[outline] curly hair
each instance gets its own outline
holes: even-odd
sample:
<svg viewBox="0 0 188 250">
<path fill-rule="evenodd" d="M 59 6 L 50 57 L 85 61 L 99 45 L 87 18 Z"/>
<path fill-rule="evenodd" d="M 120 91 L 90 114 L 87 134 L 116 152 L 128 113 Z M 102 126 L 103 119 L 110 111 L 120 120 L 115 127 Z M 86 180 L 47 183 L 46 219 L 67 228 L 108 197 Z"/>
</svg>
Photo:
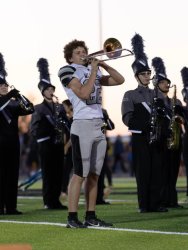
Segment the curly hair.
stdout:
<svg viewBox="0 0 188 250">
<path fill-rule="evenodd" d="M 72 105 L 72 104 L 69 99 L 65 99 L 63 102 L 62 100 L 62 104 L 64 104 L 68 106 L 69 107 L 73 106 Z"/>
<path fill-rule="evenodd" d="M 88 53 L 88 49 L 84 41 L 79 41 L 75 39 L 75 40 L 72 41 L 66 45 L 65 44 L 64 51 L 64 58 L 65 58 L 67 63 L 70 64 L 71 64 L 70 60 L 72 56 L 73 50 L 79 47 L 83 47 L 86 51 L 86 53 Z"/>
</svg>

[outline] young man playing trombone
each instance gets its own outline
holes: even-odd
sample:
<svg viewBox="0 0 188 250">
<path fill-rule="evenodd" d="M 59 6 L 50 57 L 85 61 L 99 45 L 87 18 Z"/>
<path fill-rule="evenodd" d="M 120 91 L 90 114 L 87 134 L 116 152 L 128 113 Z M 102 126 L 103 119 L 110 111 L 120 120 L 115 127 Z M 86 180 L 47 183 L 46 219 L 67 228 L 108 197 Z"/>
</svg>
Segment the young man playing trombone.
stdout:
<svg viewBox="0 0 188 250">
<path fill-rule="evenodd" d="M 124 77 L 117 71 L 104 62 L 99 60 L 95 57 L 93 58 L 88 56 L 88 49 L 86 46 L 84 41 L 73 40 L 64 47 L 64 56 L 68 64 L 60 69 L 58 75 L 65 91 L 73 106 L 73 122 L 71 128 L 71 137 L 73 156 L 73 160 L 74 172 L 68 188 L 68 217 L 67 228 L 84 228 L 88 226 L 97 226 L 108 227 L 113 225 L 111 223 L 107 223 L 97 218 L 95 211 L 97 192 L 97 184 L 105 156 L 106 148 L 106 139 L 102 129 L 103 125 L 103 115 L 101 105 L 102 100 L 101 96 L 102 86 L 110 86 L 119 85 L 124 82 Z M 83 224 L 79 219 L 77 213 L 81 187 L 85 179 L 85 187 L 86 209 L 85 220 Z M 108 74 L 103 76 L 98 66 L 103 68 Z"/>
</svg>

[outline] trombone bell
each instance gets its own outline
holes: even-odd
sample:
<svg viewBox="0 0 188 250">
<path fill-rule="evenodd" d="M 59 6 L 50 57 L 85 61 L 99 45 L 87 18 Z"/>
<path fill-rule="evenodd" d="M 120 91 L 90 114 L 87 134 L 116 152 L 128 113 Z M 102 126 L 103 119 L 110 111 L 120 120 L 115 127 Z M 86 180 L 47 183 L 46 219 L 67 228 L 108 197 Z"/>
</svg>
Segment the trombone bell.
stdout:
<svg viewBox="0 0 188 250">
<path fill-rule="evenodd" d="M 119 58 L 128 56 L 133 55 L 133 52 L 127 49 L 123 48 L 122 47 L 121 43 L 115 38 L 109 38 L 104 42 L 103 49 L 103 50 L 98 51 L 88 55 L 85 59 L 84 57 L 83 60 L 87 62 L 87 63 L 91 61 L 89 60 L 93 58 L 93 57 L 97 57 L 105 55 L 109 58 L 106 59 L 99 60 L 101 61 L 106 61 L 114 59 L 118 59 Z M 123 55 L 121 55 L 122 53 L 122 51 L 127 51 L 127 54 Z"/>
<path fill-rule="evenodd" d="M 106 52 L 106 56 L 111 59 L 114 59 L 120 57 L 122 53 L 122 46 L 120 42 L 115 38 L 111 38 L 107 39 L 104 43 L 103 48 L 104 48 L 104 52 Z"/>
</svg>

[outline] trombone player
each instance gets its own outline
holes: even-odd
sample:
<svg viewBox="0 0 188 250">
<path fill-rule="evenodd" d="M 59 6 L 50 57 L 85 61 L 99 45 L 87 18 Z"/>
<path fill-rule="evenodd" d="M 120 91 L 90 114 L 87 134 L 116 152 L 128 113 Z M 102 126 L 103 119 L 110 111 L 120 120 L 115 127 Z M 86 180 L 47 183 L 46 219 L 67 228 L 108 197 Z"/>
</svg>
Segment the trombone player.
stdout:
<svg viewBox="0 0 188 250">
<path fill-rule="evenodd" d="M 113 225 L 97 218 L 95 211 L 97 192 L 97 186 L 98 180 L 102 167 L 106 151 L 106 138 L 103 132 L 103 116 L 101 104 L 102 100 L 101 94 L 102 90 L 102 86 L 113 86 L 123 84 L 124 78 L 118 71 L 111 67 L 103 61 L 98 60 L 95 56 L 90 58 L 88 55 L 88 49 L 84 41 L 74 40 L 64 46 L 64 56 L 68 64 L 60 69 L 58 75 L 66 93 L 73 106 L 73 122 L 71 128 L 71 137 L 73 157 L 73 166 L 74 172 L 68 188 L 68 217 L 67 228 L 84 228 L 89 226 L 102 227 L 110 227 Z M 78 205 L 81 187 L 85 179 L 85 188 L 86 208 L 85 221 L 82 223 L 78 218 Z M 99 67 L 103 68 L 107 73 L 107 75 L 103 75 Z"/>
<path fill-rule="evenodd" d="M 8 88 L 9 86 L 6 80 L 7 73 L 4 68 L 5 64 L 4 59 L 2 54 L 0 54 L 0 151 L 1 155 L 0 174 L 0 215 L 6 214 L 9 215 L 10 214 L 19 215 L 23 213 L 17 210 L 17 192 L 19 171 L 20 151 L 20 145 L 18 131 L 18 117 L 21 116 L 28 115 L 34 112 L 33 104 L 25 97 L 19 93 L 19 91 L 15 89 L 11 89 L 8 93 Z"/>
</svg>

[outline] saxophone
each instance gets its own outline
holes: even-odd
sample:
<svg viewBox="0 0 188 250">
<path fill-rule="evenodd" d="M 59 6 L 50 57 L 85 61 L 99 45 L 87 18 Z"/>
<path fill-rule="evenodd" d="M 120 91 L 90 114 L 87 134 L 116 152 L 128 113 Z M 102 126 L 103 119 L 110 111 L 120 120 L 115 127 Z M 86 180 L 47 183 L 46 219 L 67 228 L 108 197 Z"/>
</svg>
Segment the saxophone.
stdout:
<svg viewBox="0 0 188 250">
<path fill-rule="evenodd" d="M 180 142 L 180 137 L 181 129 L 180 124 L 181 123 L 177 122 L 175 113 L 176 99 L 176 85 L 174 85 L 174 94 L 172 98 L 172 117 L 169 126 L 170 135 L 168 139 L 167 137 L 167 148 L 173 150 L 177 150 L 179 148 Z"/>
</svg>

